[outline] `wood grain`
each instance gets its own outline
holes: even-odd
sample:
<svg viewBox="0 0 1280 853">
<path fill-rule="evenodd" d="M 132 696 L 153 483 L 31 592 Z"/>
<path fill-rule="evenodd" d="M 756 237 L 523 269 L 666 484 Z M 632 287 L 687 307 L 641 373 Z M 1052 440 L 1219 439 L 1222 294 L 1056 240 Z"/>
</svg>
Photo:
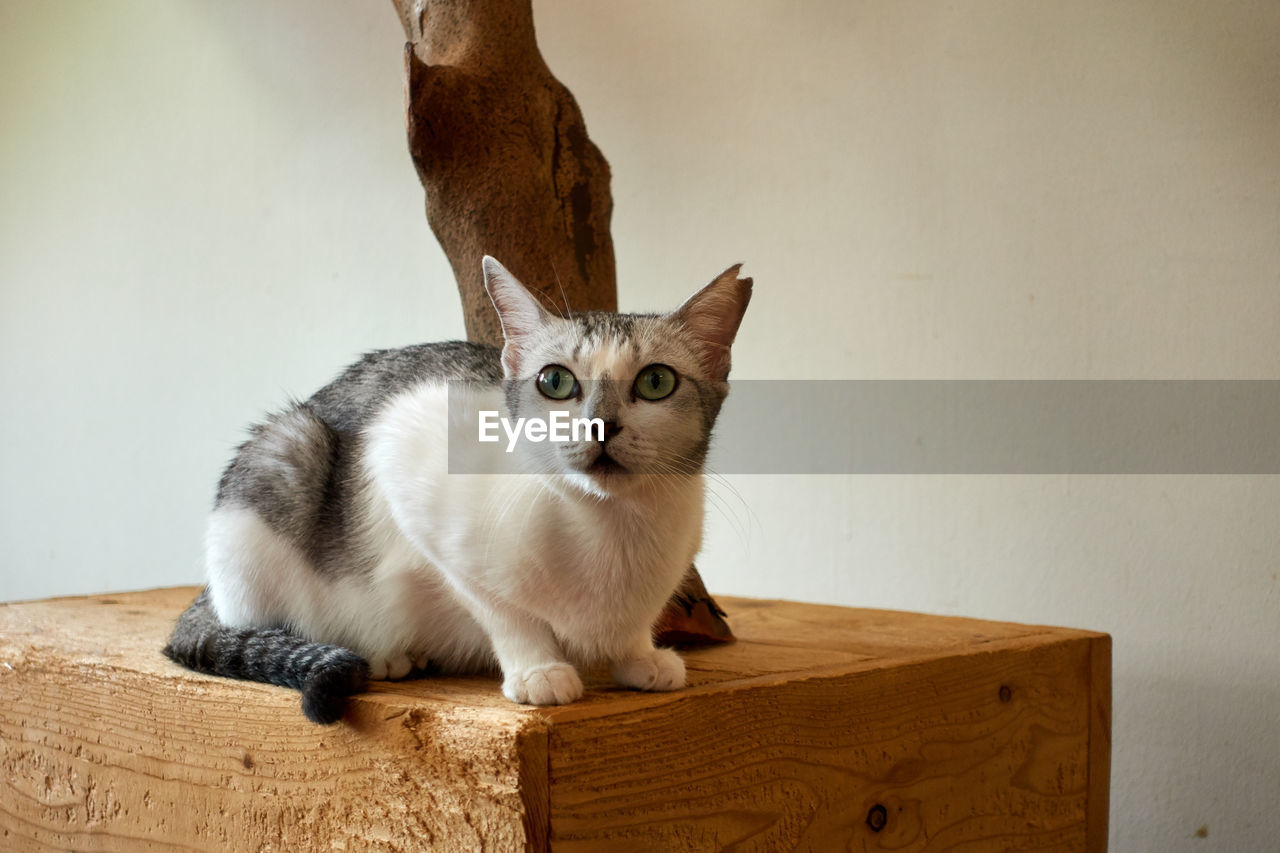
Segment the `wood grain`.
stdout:
<svg viewBox="0 0 1280 853">
<path fill-rule="evenodd" d="M 158 654 L 165 631 L 194 590 L 188 589 L 0 606 L 0 743 L 4 782 L 0 805 L 0 850 L 240 850 L 295 851 L 323 848 L 374 850 L 520 848 L 547 835 L 523 797 L 546 795 L 520 774 L 541 746 L 545 766 L 545 726 L 532 711 L 496 701 L 420 702 L 379 690 L 353 704 L 343 726 L 316 727 L 302 718 L 295 691 L 186 672 Z"/>
<path fill-rule="evenodd" d="M 0 850 L 302 850 L 331 848 L 385 850 L 1105 850 L 1109 762 L 1110 640 L 1090 632 L 924 615 L 728 598 L 740 642 L 687 653 L 691 686 L 673 694 L 641 694 L 612 687 L 603 672 L 589 672 L 584 701 L 551 710 L 514 706 L 501 696 L 496 675 L 380 684 L 354 699 L 342 725 L 323 729 L 303 720 L 294 691 L 191 674 L 158 654 L 170 626 L 193 588 L 0 605 Z"/>
<path fill-rule="evenodd" d="M 1106 851 L 1108 844 L 1110 799 L 1111 711 L 1111 637 L 1099 636 L 1091 642 L 1092 659 L 1091 664 L 1089 758 L 1089 799 L 1087 817 L 1087 849 L 1094 851 Z"/>
<path fill-rule="evenodd" d="M 1085 701 L 1091 651 L 1088 641 L 1074 640 L 1029 649 L 1007 647 L 959 662 L 946 658 L 893 668 L 721 689 L 692 701 L 623 709 L 551 729 L 552 847 L 557 850 L 789 849 L 944 850 L 961 849 L 1084 850 L 1089 786 L 1089 712 Z M 877 804 L 885 809 L 886 824 L 877 834 L 866 823 Z"/>
</svg>

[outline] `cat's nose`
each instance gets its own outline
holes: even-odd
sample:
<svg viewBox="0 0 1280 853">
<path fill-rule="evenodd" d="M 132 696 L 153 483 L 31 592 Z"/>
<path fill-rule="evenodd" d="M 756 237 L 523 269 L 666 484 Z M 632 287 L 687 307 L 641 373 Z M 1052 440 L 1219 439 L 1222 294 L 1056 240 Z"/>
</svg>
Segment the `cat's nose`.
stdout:
<svg viewBox="0 0 1280 853">
<path fill-rule="evenodd" d="M 607 441 L 615 436 L 622 431 L 622 426 L 615 421 L 606 421 L 604 424 L 604 441 Z"/>
</svg>

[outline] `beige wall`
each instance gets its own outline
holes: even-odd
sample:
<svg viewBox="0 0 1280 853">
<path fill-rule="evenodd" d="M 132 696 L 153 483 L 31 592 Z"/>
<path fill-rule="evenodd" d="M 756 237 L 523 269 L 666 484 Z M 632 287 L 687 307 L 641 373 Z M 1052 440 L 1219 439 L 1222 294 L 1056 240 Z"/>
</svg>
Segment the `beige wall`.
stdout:
<svg viewBox="0 0 1280 853">
<path fill-rule="evenodd" d="M 621 302 L 632 309 L 667 307 L 732 261 L 745 261 L 758 286 L 736 353 L 736 376 L 758 378 L 1280 378 L 1280 6 L 1273 2 L 645 2 L 539 1 L 535 9 L 546 57 L 582 103 L 592 133 L 612 162 Z M 307 395 L 360 350 L 462 334 L 448 269 L 430 239 L 402 136 L 399 26 L 386 4 L 129 2 L 80 5 L 0 2 L 0 479 L 0 600 L 197 581 L 202 518 L 219 469 L 245 423 L 288 394 Z M 713 590 L 1075 625 L 1115 634 L 1113 850 L 1270 850 L 1280 831 L 1280 477 L 931 477 L 730 477 L 717 491 L 702 568 Z"/>
</svg>

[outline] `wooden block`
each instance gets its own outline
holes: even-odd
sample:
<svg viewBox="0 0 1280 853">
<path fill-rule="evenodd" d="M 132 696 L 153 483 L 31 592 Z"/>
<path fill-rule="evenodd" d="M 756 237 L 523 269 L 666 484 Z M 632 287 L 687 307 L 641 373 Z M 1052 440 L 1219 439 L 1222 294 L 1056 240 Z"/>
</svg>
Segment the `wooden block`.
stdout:
<svg viewBox="0 0 1280 853">
<path fill-rule="evenodd" d="M 601 673 L 588 674 L 584 701 L 550 710 L 517 706 L 502 698 L 496 677 L 430 679 L 382 685 L 353 699 L 343 724 L 322 728 L 306 722 L 292 690 L 191 674 L 159 654 L 172 622 L 196 591 L 182 588 L 0 606 L 0 850 L 553 850 L 558 851 L 717 850 L 1106 850 L 1109 770 L 1110 638 L 1091 632 L 902 613 L 722 597 L 739 643 L 687 653 L 691 687 L 672 694 L 641 694 L 612 687 Z"/>
</svg>

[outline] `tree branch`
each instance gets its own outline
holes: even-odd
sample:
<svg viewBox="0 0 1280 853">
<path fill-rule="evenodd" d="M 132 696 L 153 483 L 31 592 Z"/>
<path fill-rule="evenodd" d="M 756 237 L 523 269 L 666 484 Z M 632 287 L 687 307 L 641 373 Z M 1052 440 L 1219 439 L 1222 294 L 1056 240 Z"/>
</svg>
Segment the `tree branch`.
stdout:
<svg viewBox="0 0 1280 853">
<path fill-rule="evenodd" d="M 405 52 L 407 80 L 406 121 L 410 151 L 426 193 L 427 217 L 455 272 L 469 339 L 501 344 L 500 326 L 483 288 L 480 259 L 490 253 L 558 310 L 617 310 L 615 267 L 609 224 L 612 210 L 609 164 L 588 137 L 582 114 L 570 92 L 549 72 L 535 42 L 530 0 L 400 0 L 396 4 L 411 41 Z"/>
</svg>

